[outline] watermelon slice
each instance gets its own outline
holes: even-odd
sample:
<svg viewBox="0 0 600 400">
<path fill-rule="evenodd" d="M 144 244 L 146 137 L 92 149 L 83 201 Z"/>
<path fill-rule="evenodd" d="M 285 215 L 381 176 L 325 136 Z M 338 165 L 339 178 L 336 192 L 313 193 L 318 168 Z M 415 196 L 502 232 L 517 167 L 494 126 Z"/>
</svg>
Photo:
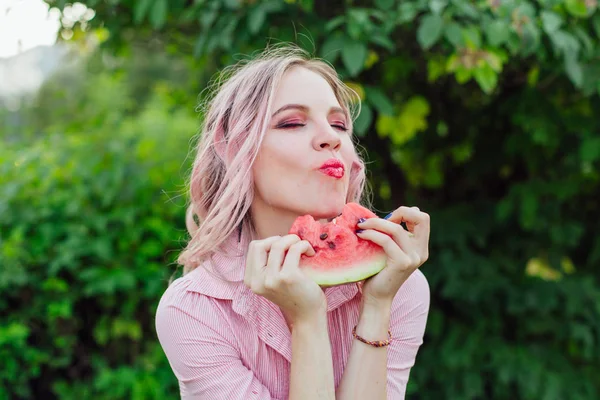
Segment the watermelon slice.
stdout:
<svg viewBox="0 0 600 400">
<path fill-rule="evenodd" d="M 316 254 L 311 257 L 302 254 L 299 266 L 308 276 L 321 286 L 326 287 L 361 281 L 376 274 L 385 267 L 387 257 L 382 247 L 372 242 L 359 238 L 356 234 L 358 219 L 363 218 L 367 219 L 377 217 L 373 212 L 355 203 L 348 203 L 344 207 L 341 215 L 326 224 L 317 221 L 310 215 L 301 216 L 296 219 L 290 230 L 289 234 L 295 234 L 312 245 Z"/>
</svg>

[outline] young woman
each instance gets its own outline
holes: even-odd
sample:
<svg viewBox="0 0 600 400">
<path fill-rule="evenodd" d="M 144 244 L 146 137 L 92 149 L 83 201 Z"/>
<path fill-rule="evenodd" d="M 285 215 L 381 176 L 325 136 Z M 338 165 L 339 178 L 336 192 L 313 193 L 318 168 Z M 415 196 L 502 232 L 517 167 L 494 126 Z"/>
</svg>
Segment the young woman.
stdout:
<svg viewBox="0 0 600 400">
<path fill-rule="evenodd" d="M 309 243 L 287 233 L 296 217 L 308 214 L 325 221 L 339 215 L 346 202 L 360 202 L 365 180 L 364 164 L 352 144 L 352 115 L 358 96 L 340 81 L 332 67 L 294 48 L 278 48 L 227 70 L 229 77 L 216 90 L 216 95 L 210 100 L 190 180 L 191 204 L 187 215 L 191 239 L 178 260 L 184 267 L 184 276 L 174 281 L 162 296 L 156 316 L 157 335 L 178 380 L 182 399 L 402 399 L 424 333 L 429 307 L 429 285 L 418 267 L 428 259 L 429 216 L 415 207 L 399 207 L 387 219 L 373 218 L 357 225 L 359 237 L 381 245 L 388 256 L 386 269 L 364 282 L 322 289 L 298 269 L 299 256 L 315 254 Z M 322 166 L 331 159 L 339 164 L 338 174 L 325 174 Z M 406 222 L 408 232 L 399 223 Z"/>
</svg>

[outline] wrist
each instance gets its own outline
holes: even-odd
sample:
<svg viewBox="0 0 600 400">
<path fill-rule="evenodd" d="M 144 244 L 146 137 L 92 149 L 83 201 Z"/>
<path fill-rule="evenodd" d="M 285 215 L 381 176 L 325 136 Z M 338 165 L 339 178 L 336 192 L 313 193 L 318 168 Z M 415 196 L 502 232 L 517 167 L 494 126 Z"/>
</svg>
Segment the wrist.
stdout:
<svg viewBox="0 0 600 400">
<path fill-rule="evenodd" d="M 368 310 L 368 312 L 383 312 L 387 310 L 391 310 L 392 302 L 393 304 L 393 297 L 389 298 L 376 298 L 368 294 L 362 295 L 361 304 L 361 311 Z"/>
<path fill-rule="evenodd" d="M 361 312 L 358 324 L 357 323 L 356 333 L 363 338 L 371 340 L 385 340 L 388 336 L 388 330 L 390 329 L 391 309 L 391 301 L 389 302 L 383 302 L 376 304 L 363 302 L 361 309 Z"/>
<path fill-rule="evenodd" d="M 296 316 L 290 320 L 290 325 L 291 330 L 304 328 L 309 329 L 315 329 L 322 325 L 327 326 L 327 312 L 326 308 L 319 307 L 311 312 L 306 314 L 301 314 Z"/>
</svg>

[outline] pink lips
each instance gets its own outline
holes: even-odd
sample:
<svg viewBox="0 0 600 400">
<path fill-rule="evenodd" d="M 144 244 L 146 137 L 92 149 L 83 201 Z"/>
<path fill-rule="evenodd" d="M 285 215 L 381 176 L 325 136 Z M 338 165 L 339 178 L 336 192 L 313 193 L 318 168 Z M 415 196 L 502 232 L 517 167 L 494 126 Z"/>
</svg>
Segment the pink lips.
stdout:
<svg viewBox="0 0 600 400">
<path fill-rule="evenodd" d="M 319 169 L 319 171 L 329 176 L 333 177 L 337 179 L 341 179 L 344 175 L 345 169 L 344 164 L 337 159 L 333 158 L 326 161 Z"/>
</svg>

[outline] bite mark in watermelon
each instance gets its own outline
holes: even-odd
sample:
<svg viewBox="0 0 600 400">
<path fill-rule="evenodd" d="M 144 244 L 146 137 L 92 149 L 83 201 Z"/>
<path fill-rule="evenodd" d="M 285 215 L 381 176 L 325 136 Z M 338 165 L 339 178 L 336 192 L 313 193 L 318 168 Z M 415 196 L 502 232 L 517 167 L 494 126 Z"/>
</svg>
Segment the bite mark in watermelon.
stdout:
<svg viewBox="0 0 600 400">
<path fill-rule="evenodd" d="M 319 222 L 309 215 L 298 217 L 290 229 L 290 234 L 295 234 L 312 245 L 316 254 L 311 257 L 302 254 L 299 266 L 308 276 L 321 286 L 334 286 L 364 280 L 380 272 L 385 266 L 387 257 L 382 247 L 370 241 L 359 238 L 356 234 L 357 223 L 360 218 L 377 218 L 374 213 L 356 203 L 349 203 L 344 206 L 341 216 L 325 224 Z"/>
</svg>

